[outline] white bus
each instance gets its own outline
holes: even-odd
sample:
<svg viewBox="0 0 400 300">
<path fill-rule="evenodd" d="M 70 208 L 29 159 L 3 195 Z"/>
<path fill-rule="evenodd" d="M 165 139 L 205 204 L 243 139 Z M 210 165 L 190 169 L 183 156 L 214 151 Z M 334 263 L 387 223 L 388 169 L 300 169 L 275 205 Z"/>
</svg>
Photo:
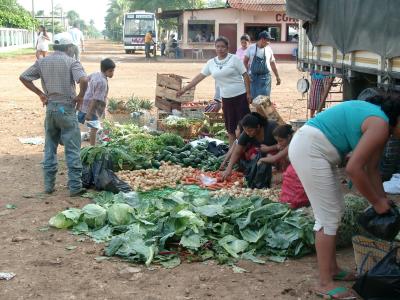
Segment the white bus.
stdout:
<svg viewBox="0 0 400 300">
<path fill-rule="evenodd" d="M 144 37 L 148 31 L 152 31 L 153 35 L 153 40 L 156 44 L 152 46 L 151 52 L 157 44 L 157 25 L 155 15 L 154 13 L 150 13 L 143 11 L 136 11 L 124 14 L 123 36 L 124 48 L 126 53 L 135 53 L 136 50 L 145 50 Z"/>
</svg>

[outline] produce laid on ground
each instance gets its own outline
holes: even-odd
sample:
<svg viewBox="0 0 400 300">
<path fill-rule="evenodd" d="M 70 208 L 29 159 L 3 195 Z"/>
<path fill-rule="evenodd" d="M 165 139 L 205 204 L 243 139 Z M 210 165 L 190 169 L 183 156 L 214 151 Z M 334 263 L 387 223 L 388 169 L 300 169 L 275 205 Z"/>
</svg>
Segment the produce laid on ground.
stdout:
<svg viewBox="0 0 400 300">
<path fill-rule="evenodd" d="M 224 181 L 222 180 L 220 172 L 206 172 L 190 167 L 182 167 L 178 165 L 173 165 L 163 162 L 158 170 L 153 169 L 130 171 L 121 171 L 116 174 L 122 180 L 126 182 L 136 191 L 148 191 L 167 187 L 174 188 L 179 184 L 196 185 L 211 190 L 225 189 L 236 186 L 239 187 L 243 185 L 243 175 L 238 172 L 233 172 L 231 177 Z"/>
<path fill-rule="evenodd" d="M 184 178 L 189 177 L 194 171 L 194 169 L 190 167 L 188 168 L 183 168 L 179 166 L 175 165 L 166 164 L 162 164 L 159 169 L 138 170 L 134 171 L 128 171 L 124 170 L 117 173 L 117 176 L 122 180 L 129 184 L 133 190 L 138 191 L 149 191 L 151 190 L 165 188 L 165 187 L 174 188 L 184 180 Z"/>
<path fill-rule="evenodd" d="M 125 169 L 131 170 L 138 169 L 158 168 L 160 166 L 159 162 L 153 159 L 156 154 L 167 146 L 183 147 L 184 143 L 183 139 L 179 136 L 175 134 L 169 133 L 156 134 L 147 132 L 137 126 L 132 124 L 126 125 L 117 125 L 106 124 L 106 128 L 109 133 L 109 142 L 94 146 L 87 146 L 81 149 L 81 159 L 83 164 L 91 165 L 97 160 L 102 160 L 105 158 L 112 161 L 114 165 L 113 170 L 115 171 Z"/>
<path fill-rule="evenodd" d="M 221 263 L 233 264 L 240 258 L 263 264 L 266 259 L 282 263 L 288 257 L 300 257 L 313 251 L 314 247 L 313 217 L 303 209 L 293 210 L 287 205 L 256 196 L 235 198 L 227 196 L 213 197 L 210 192 L 197 186 L 187 185 L 175 189 L 169 188 L 140 193 L 133 192 L 114 195 L 108 191 L 91 195 L 94 203 L 88 204 L 81 209 L 71 208 L 61 212 L 50 219 L 49 223 L 53 228 L 68 229 L 75 235 L 85 234 L 98 243 L 105 243 L 104 256 L 120 256 L 127 261 L 146 264 L 157 263 L 169 268 L 179 265 L 182 259 L 190 261 L 200 261 L 214 259 Z M 355 196 L 345 196 L 346 206 L 351 211 L 344 216 L 340 230 L 347 231 L 353 228 L 351 224 L 354 216 L 362 212 L 365 200 Z M 350 205 L 355 201 L 357 205 Z"/>
<path fill-rule="evenodd" d="M 287 257 L 300 257 L 314 250 L 313 216 L 309 209 L 292 209 L 286 204 L 279 203 L 279 190 L 266 189 L 256 190 L 244 188 L 243 174 L 234 171 L 231 177 L 224 181 L 218 169 L 224 156 L 218 157 L 206 150 L 212 145 L 197 141 L 196 147 L 186 144 L 181 136 L 171 133 L 150 133 L 135 125 L 106 124 L 109 135 L 109 141 L 100 145 L 82 148 L 81 157 L 84 164 L 90 165 L 99 160 L 113 161 L 113 170 L 118 171 L 117 176 L 128 184 L 135 192 L 114 194 L 107 192 L 92 194 L 93 202 L 81 208 L 69 208 L 50 219 L 50 225 L 57 228 L 69 228 L 73 234 L 85 234 L 97 242 L 105 242 L 104 256 L 119 256 L 129 261 L 148 264 L 159 263 L 166 267 L 173 267 L 179 265 L 182 259 L 190 261 L 203 261 L 209 259 L 214 259 L 221 263 L 233 264 L 237 259 L 246 259 L 258 263 L 264 263 L 266 259 L 281 262 Z M 345 202 L 346 210 L 339 232 L 338 246 L 351 245 L 351 235 L 358 232 L 357 217 L 366 207 L 366 200 L 355 196 L 346 196 Z"/>
<path fill-rule="evenodd" d="M 235 184 L 234 186 L 226 188 L 222 188 L 212 192 L 213 197 L 216 197 L 229 196 L 238 198 L 243 197 L 250 197 L 255 196 L 259 197 L 263 199 L 268 199 L 275 202 L 278 202 L 279 200 L 280 195 L 281 191 L 280 189 L 253 189 L 249 188 L 239 187 Z"/>
<path fill-rule="evenodd" d="M 208 171 L 214 171 L 218 170 L 224 158 L 225 157 L 217 157 L 211 153 L 207 151 L 207 145 L 199 145 L 196 147 L 192 147 L 189 143 L 184 146 L 179 148 L 173 146 L 165 147 L 164 150 L 154 157 L 154 159 L 160 162 L 163 161 L 170 162 L 182 166 L 186 167 L 190 166 L 196 168 Z"/>
<path fill-rule="evenodd" d="M 311 219 L 300 210 L 292 210 L 286 205 L 257 197 L 235 198 L 230 197 L 212 198 L 209 192 L 196 186 L 186 186 L 178 190 L 169 189 L 140 193 L 133 192 L 125 194 L 121 193 L 116 195 L 106 192 L 100 193 L 94 197 L 94 203 L 86 205 L 81 209 L 72 208 L 59 213 L 49 221 L 50 225 L 57 228 L 69 228 L 73 234 L 86 234 L 97 242 L 106 242 L 104 253 L 107 256 L 119 256 L 131 262 L 139 262 L 147 264 L 159 263 L 167 267 L 178 266 L 183 258 L 192 261 L 202 261 L 215 258 L 219 263 L 232 263 L 238 259 L 245 259 L 260 263 L 266 262 L 260 256 L 276 261 L 282 261 L 287 257 L 299 257 L 312 251 L 314 242 Z"/>
</svg>

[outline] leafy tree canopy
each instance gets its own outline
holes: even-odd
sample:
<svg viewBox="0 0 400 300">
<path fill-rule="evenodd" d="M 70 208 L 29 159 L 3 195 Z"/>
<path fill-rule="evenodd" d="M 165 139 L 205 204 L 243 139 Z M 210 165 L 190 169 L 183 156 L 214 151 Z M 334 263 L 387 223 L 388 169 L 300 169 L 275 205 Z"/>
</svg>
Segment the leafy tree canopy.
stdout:
<svg viewBox="0 0 400 300">
<path fill-rule="evenodd" d="M 13 28 L 31 29 L 36 26 L 37 26 L 38 22 L 33 18 L 32 18 L 31 14 L 20 5 L 18 4 L 16 0 L 0 0 L 0 27 Z"/>
</svg>

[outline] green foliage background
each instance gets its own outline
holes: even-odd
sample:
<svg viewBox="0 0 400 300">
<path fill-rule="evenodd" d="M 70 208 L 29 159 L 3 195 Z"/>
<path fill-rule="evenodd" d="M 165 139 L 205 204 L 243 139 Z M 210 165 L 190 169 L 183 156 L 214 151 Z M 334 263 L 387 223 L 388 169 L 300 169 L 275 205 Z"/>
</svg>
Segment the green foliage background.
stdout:
<svg viewBox="0 0 400 300">
<path fill-rule="evenodd" d="M 33 18 L 30 13 L 26 10 L 14 0 L 0 0 L 0 27 L 13 28 L 31 29 L 37 26 L 38 22 Z"/>
</svg>

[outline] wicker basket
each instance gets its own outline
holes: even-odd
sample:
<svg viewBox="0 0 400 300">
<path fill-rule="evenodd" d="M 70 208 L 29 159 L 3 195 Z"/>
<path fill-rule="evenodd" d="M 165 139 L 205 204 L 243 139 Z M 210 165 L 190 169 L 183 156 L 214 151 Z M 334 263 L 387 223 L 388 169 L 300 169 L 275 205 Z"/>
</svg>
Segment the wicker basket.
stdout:
<svg viewBox="0 0 400 300">
<path fill-rule="evenodd" d="M 106 118 L 107 119 L 113 122 L 118 122 L 116 123 L 124 124 L 133 123 L 133 121 L 132 117 L 130 113 L 107 113 Z"/>
<path fill-rule="evenodd" d="M 353 237 L 352 241 L 354 250 L 354 254 L 358 272 L 363 273 L 369 270 L 387 254 L 393 247 L 400 246 L 400 242 L 391 242 L 380 240 L 374 239 L 359 235 Z M 400 254 L 398 254 L 398 255 L 400 259 Z"/>
<path fill-rule="evenodd" d="M 223 113 L 217 112 L 205 112 L 204 114 L 206 118 L 210 125 L 212 125 L 218 123 L 224 123 L 224 117 Z"/>
<path fill-rule="evenodd" d="M 179 127 L 167 126 L 165 124 L 161 123 L 161 130 L 179 135 L 180 136 L 185 139 L 189 139 L 194 138 L 198 136 L 201 128 L 202 128 L 203 124 L 201 123 L 192 124 L 190 127 L 184 128 Z"/>
</svg>

